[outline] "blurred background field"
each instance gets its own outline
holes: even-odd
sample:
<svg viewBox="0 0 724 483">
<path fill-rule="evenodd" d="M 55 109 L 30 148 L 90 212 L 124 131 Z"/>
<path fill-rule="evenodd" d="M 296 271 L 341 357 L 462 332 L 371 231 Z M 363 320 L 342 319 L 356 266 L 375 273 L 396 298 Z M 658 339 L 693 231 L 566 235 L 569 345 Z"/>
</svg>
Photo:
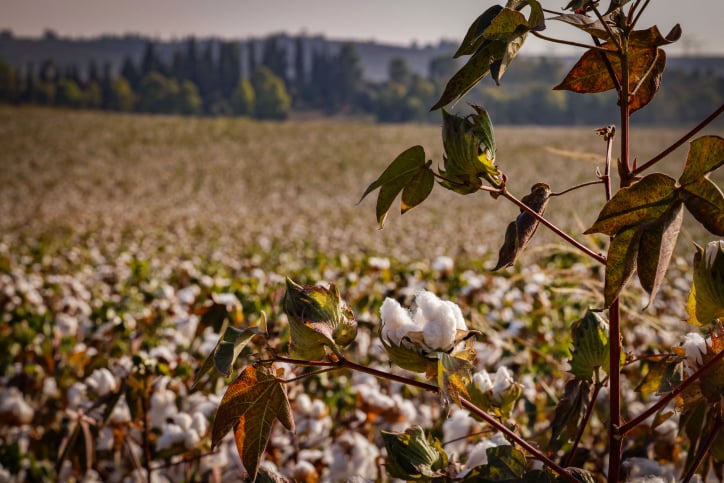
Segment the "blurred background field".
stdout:
<svg viewBox="0 0 724 483">
<path fill-rule="evenodd" d="M 407 261 L 441 255 L 486 258 L 497 251 L 507 224 L 517 213 L 517 209 L 503 200 L 495 200 L 485 194 L 458 196 L 438 187 L 426 203 L 402 217 L 393 213 L 382 230 L 378 230 L 374 218 L 374 196 L 357 205 L 362 191 L 396 155 L 411 145 L 422 143 L 434 163 L 441 163 L 441 138 L 436 125 L 383 125 L 323 120 L 276 123 L 237 119 L 184 118 L 29 108 L 1 107 L 0 112 L 0 137 L 4 148 L 0 152 L 0 201 L 2 237 L 21 237 L 87 236 L 100 230 L 157 237 L 189 254 L 203 252 L 207 243 L 233 251 L 253 244 L 268 249 L 274 247 L 294 258 L 309 258 L 319 251 L 332 255 L 364 253 L 384 254 Z M 508 177 L 510 189 L 521 198 L 535 182 L 547 182 L 555 192 L 595 179 L 595 169 L 602 170 L 606 144 L 589 128 L 503 127 L 497 128 L 497 164 Z M 576 235 L 592 223 L 604 198 L 601 186 L 590 186 L 551 200 L 549 218 Z M 685 133 L 684 129 L 642 128 L 635 130 L 631 153 L 642 163 Z M 661 169 L 676 177 L 686 156 L 686 145 L 668 157 Z M 693 224 L 685 222 L 681 246 L 703 235 Z M 555 240 L 543 227 L 537 235 L 538 244 Z M 584 237 L 584 241 L 592 245 L 598 241 Z"/>
</svg>

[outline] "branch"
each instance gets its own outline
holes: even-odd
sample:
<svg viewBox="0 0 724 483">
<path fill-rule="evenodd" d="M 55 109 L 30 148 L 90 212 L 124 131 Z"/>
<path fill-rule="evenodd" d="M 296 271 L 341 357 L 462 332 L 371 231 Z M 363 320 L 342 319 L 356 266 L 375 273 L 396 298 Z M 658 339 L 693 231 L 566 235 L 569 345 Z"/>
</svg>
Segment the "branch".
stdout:
<svg viewBox="0 0 724 483">
<path fill-rule="evenodd" d="M 485 421 L 499 431 L 501 431 L 536 458 L 555 471 L 568 481 L 577 483 L 576 479 L 562 467 L 551 460 L 541 452 L 493 417 L 464 398 L 460 398 L 461 405 Z M 437 386 L 395 374 L 388 371 L 383 371 L 355 363 L 345 358 L 340 358 L 336 361 L 317 361 L 312 365 L 324 365 L 328 367 L 345 368 L 369 374 L 381 379 L 390 380 L 438 394 L 440 390 Z M 274 356 L 275 361 L 282 362 L 307 364 L 313 361 L 300 361 L 280 356 Z"/>
<path fill-rule="evenodd" d="M 602 23 L 612 41 L 616 47 L 618 52 L 622 54 L 622 47 L 618 38 L 614 34 L 607 22 L 606 22 L 593 1 L 590 1 L 589 4 L 594 12 L 599 21 Z"/>
<path fill-rule="evenodd" d="M 579 430 L 577 434 L 572 447 L 569 453 L 569 455 L 564 464 L 566 467 L 570 466 L 575 455 L 575 452 L 592 415 L 598 394 L 603 385 L 602 383 L 598 382 L 594 385 L 594 390 L 590 400 L 583 420 L 580 425 Z"/>
<path fill-rule="evenodd" d="M 596 130 L 597 134 L 601 135 L 607 143 L 607 147 L 605 163 L 605 170 L 604 174 L 601 178 L 605 185 L 605 193 L 607 201 L 611 199 L 612 194 L 610 174 L 611 159 L 612 155 L 613 141 L 615 133 L 615 126 L 609 124 L 609 126 Z"/>
<path fill-rule="evenodd" d="M 590 249 L 564 232 L 559 228 L 520 200 L 510 193 L 507 189 L 503 188 L 501 194 L 508 199 L 535 218 L 542 224 L 547 227 L 564 240 L 590 257 L 602 264 L 606 264 L 606 259 L 601 255 L 594 252 Z"/>
<path fill-rule="evenodd" d="M 719 116 L 724 110 L 724 104 L 722 104 L 711 114 L 673 144 L 647 162 L 640 166 L 635 168 L 631 173 L 632 176 L 638 175 L 658 162 L 676 149 Z"/>
<path fill-rule="evenodd" d="M 609 308 L 609 346 L 610 350 L 609 361 L 609 454 L 608 481 L 619 481 L 623 442 L 622 437 L 625 433 L 620 429 L 621 421 L 621 403 L 620 368 L 621 342 L 620 300 L 617 296 Z"/>
<path fill-rule="evenodd" d="M 596 181 L 592 181 L 576 185 L 559 192 L 551 192 L 550 195 L 552 197 L 560 196 L 581 188 L 589 186 L 603 183 L 603 180 L 600 179 Z"/>
<path fill-rule="evenodd" d="M 628 432 L 665 406 L 691 384 L 697 380 L 717 362 L 724 358 L 724 350 L 715 355 L 713 358 L 701 367 L 693 374 L 674 389 L 637 417 L 626 423 L 619 428 L 619 433 L 624 434 Z"/>
<path fill-rule="evenodd" d="M 715 420 L 714 426 L 708 436 L 704 444 L 701 448 L 691 466 L 682 480 L 682 482 L 687 483 L 691 480 L 702 461 L 709 452 L 719 432 L 724 426 L 724 421 L 721 416 L 721 414 L 718 414 Z"/>
<path fill-rule="evenodd" d="M 635 18 L 631 21 L 629 27 L 632 31 L 640 18 L 643 12 L 647 7 L 649 3 L 650 0 L 645 0 L 644 5 L 640 8 L 636 14 Z M 640 2 L 637 2 L 633 7 L 637 7 Z"/>
<path fill-rule="evenodd" d="M 531 31 L 530 33 L 539 38 L 550 42 L 562 44 L 586 49 L 596 51 L 607 53 L 609 53 L 612 51 L 593 45 L 589 45 L 581 43 L 569 41 L 564 40 L 546 36 L 536 31 Z"/>
</svg>

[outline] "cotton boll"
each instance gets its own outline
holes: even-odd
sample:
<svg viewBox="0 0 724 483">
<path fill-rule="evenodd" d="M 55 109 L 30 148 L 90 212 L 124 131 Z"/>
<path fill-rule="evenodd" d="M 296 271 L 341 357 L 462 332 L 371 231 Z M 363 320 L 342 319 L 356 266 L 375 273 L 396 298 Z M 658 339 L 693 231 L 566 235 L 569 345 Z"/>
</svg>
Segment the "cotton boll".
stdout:
<svg viewBox="0 0 724 483">
<path fill-rule="evenodd" d="M 496 372 L 494 379 L 493 386 L 493 394 L 497 396 L 501 394 L 514 384 L 514 381 L 512 376 L 508 369 L 504 366 L 500 366 Z"/>
<path fill-rule="evenodd" d="M 686 352 L 687 361 L 690 368 L 699 367 L 703 361 L 702 357 L 707 351 L 705 340 L 700 334 L 692 332 L 687 334 L 683 343 L 683 346 Z"/>
<path fill-rule="evenodd" d="M 112 372 L 106 368 L 95 369 L 85 381 L 86 386 L 93 391 L 99 396 L 101 397 L 116 390 L 118 384 Z"/>
<path fill-rule="evenodd" d="M 28 404 L 23 397 L 22 393 L 15 387 L 11 387 L 6 389 L 0 399 L 0 414 L 9 416 L 14 421 L 20 424 L 27 424 L 31 422 L 34 415 L 34 411 L 31 405 Z"/>
<path fill-rule="evenodd" d="M 472 377 L 472 381 L 475 386 L 483 393 L 493 389 L 494 385 L 487 371 L 483 369 L 479 372 L 475 373 Z"/>
<path fill-rule="evenodd" d="M 431 349 L 447 350 L 451 349 L 454 344 L 456 333 L 459 327 L 466 327 L 461 311 L 457 305 L 451 302 L 441 300 L 433 293 L 426 291 L 421 291 L 416 296 L 416 301 L 418 309 L 415 315 L 415 320 L 419 325 L 424 319 L 423 336 L 425 344 Z"/>
<path fill-rule="evenodd" d="M 182 443 L 185 439 L 185 431 L 178 425 L 174 423 L 163 423 L 162 432 L 156 441 L 156 450 L 161 451 L 172 448 L 177 444 Z"/>
<path fill-rule="evenodd" d="M 460 454 L 462 453 L 467 444 L 465 438 L 472 432 L 476 424 L 475 420 L 471 417 L 467 411 L 456 407 L 451 412 L 450 416 L 443 424 L 444 441 L 451 441 L 446 445 L 446 449 L 449 453 Z"/>
<path fill-rule="evenodd" d="M 347 481 L 353 477 L 360 477 L 373 480 L 377 478 L 378 469 L 376 464 L 376 460 L 379 455 L 379 448 L 357 432 L 348 432 L 341 435 L 335 442 L 331 449 L 333 460 L 329 469 L 329 476 L 332 481 Z"/>
<path fill-rule="evenodd" d="M 399 346 L 401 341 L 408 333 L 421 330 L 421 328 L 413 322 L 409 312 L 405 309 L 395 300 L 391 298 L 386 298 L 381 307 L 380 312 L 382 323 L 382 338 L 387 341 Z"/>
</svg>

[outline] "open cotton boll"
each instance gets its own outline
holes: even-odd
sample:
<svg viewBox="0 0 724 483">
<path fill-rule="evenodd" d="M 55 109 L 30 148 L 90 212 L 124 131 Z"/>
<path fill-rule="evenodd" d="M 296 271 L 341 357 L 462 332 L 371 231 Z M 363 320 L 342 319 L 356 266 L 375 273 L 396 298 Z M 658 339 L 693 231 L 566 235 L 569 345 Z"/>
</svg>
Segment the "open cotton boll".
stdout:
<svg viewBox="0 0 724 483">
<path fill-rule="evenodd" d="M 500 366 L 496 372 L 494 379 L 493 386 L 493 395 L 499 395 L 506 391 L 510 386 L 514 384 L 513 378 L 509 370 L 504 366 Z"/>
<path fill-rule="evenodd" d="M 479 372 L 475 373 L 472 377 L 472 382 L 483 394 L 489 390 L 493 389 L 494 385 L 487 371 L 483 369 Z"/>
<path fill-rule="evenodd" d="M 455 338 L 458 327 L 466 327 L 460 309 L 454 303 L 441 300 L 435 294 L 423 290 L 416 295 L 416 301 L 418 309 L 415 315 L 415 321 L 421 325 L 424 320 L 423 334 L 423 338 L 426 345 L 431 349 L 448 350 L 454 345 Z"/>
<path fill-rule="evenodd" d="M 686 352 L 687 361 L 690 367 L 693 368 L 701 365 L 703 361 L 703 356 L 707 351 L 705 340 L 700 334 L 693 332 L 686 334 L 685 339 L 682 345 Z"/>
<path fill-rule="evenodd" d="M 421 331 L 421 326 L 416 325 L 411 317 L 409 312 L 405 309 L 395 300 L 387 297 L 380 308 L 380 312 L 382 323 L 382 338 L 387 341 L 399 346 L 402 339 L 410 332 Z"/>
</svg>

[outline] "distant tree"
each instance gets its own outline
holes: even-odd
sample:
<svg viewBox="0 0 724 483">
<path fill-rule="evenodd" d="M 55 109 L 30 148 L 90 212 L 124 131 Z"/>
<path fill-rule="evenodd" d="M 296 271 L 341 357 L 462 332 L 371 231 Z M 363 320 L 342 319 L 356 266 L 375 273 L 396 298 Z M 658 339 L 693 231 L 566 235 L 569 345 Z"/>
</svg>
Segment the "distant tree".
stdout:
<svg viewBox="0 0 724 483">
<path fill-rule="evenodd" d="M 103 101 L 102 89 L 98 81 L 92 81 L 87 84 L 83 92 L 83 106 L 87 108 L 96 109 L 101 108 Z"/>
<path fill-rule="evenodd" d="M 286 89 L 283 81 L 268 68 L 264 66 L 259 66 L 253 74 L 251 81 L 255 94 L 255 106 L 254 113 L 256 118 L 265 119 L 282 120 L 287 118 L 289 114 L 291 106 L 291 101 Z"/>
<path fill-rule="evenodd" d="M 100 84 L 101 78 L 97 63 L 93 59 L 89 63 L 88 68 L 85 85 L 89 85 L 94 82 Z"/>
<path fill-rule="evenodd" d="M 285 86 L 289 85 L 288 72 L 288 65 L 287 52 L 283 45 L 281 45 L 281 38 L 277 36 L 270 36 L 265 41 L 263 45 L 262 58 L 262 64 L 271 70 L 273 74 L 279 78 L 284 82 Z"/>
<path fill-rule="evenodd" d="M 219 98 L 220 94 L 218 83 L 217 69 L 215 67 L 214 60 L 213 43 L 209 41 L 206 45 L 199 61 L 197 72 L 198 72 L 198 81 L 197 86 L 200 94 L 203 99 L 206 110 L 210 112 L 212 104 Z"/>
<path fill-rule="evenodd" d="M 4 60 L 0 59 L 0 102 L 13 103 L 19 101 L 19 87 L 17 74 L 14 68 Z"/>
<path fill-rule="evenodd" d="M 248 66 L 248 72 L 249 78 L 254 73 L 258 64 L 255 44 L 254 40 L 249 40 L 246 45 L 247 50 Z"/>
<path fill-rule="evenodd" d="M 189 80 L 195 84 L 198 88 L 199 83 L 198 68 L 198 60 L 197 43 L 195 37 L 191 36 L 188 40 L 186 46 L 186 53 L 184 57 L 184 72 L 181 78 Z"/>
<path fill-rule="evenodd" d="M 135 95 L 129 83 L 123 76 L 116 78 L 112 83 L 111 96 L 110 94 L 109 105 L 110 109 L 121 111 L 132 111 L 136 102 Z"/>
<path fill-rule="evenodd" d="M 295 38 L 294 61 L 294 82 L 297 92 L 302 92 L 307 82 L 307 74 L 305 60 L 305 46 L 304 37 L 300 36 Z"/>
<path fill-rule="evenodd" d="M 428 78 L 433 82 L 440 84 L 444 86 L 447 82 L 455 73 L 459 67 L 456 61 L 449 56 L 442 56 L 431 59 L 428 68 Z"/>
<path fill-rule="evenodd" d="M 410 82 L 411 73 L 404 59 L 400 58 L 394 58 L 390 60 L 388 67 L 388 74 L 389 82 L 397 83 L 402 85 L 406 85 Z"/>
<path fill-rule="evenodd" d="M 46 59 L 41 65 L 39 73 L 39 78 L 40 82 L 45 83 L 53 83 L 57 81 L 59 74 L 57 69 L 52 59 Z"/>
<path fill-rule="evenodd" d="M 220 46 L 218 68 L 219 87 L 221 94 L 224 98 L 230 98 L 239 83 L 241 72 L 239 43 L 232 41 L 227 42 L 223 42 Z"/>
<path fill-rule="evenodd" d="M 148 41 L 145 45 L 140 68 L 142 78 L 153 72 L 157 72 L 161 74 L 165 74 L 165 70 L 156 50 L 155 43 L 152 41 Z"/>
<path fill-rule="evenodd" d="M 168 78 L 155 71 L 153 71 L 142 78 L 139 94 L 138 109 L 143 112 L 160 113 L 172 113 L 178 111 L 177 101 L 180 92 L 178 83 L 173 79 Z"/>
<path fill-rule="evenodd" d="M 344 107 L 349 107 L 354 105 L 357 95 L 363 86 L 361 62 L 355 46 L 350 43 L 345 43 L 340 50 L 335 60 L 333 72 L 334 76 L 333 83 L 336 93 L 337 109 Z"/>
<path fill-rule="evenodd" d="M 101 107 L 103 109 L 109 109 L 112 88 L 113 80 L 112 67 L 110 62 L 104 62 L 102 72 L 100 83 L 102 100 Z"/>
<path fill-rule="evenodd" d="M 84 105 L 84 93 L 76 82 L 69 78 L 61 78 L 57 84 L 55 98 L 55 104 L 64 107 L 79 108 Z"/>
<path fill-rule="evenodd" d="M 170 72 L 170 76 L 180 82 L 187 78 L 186 67 L 186 57 L 183 51 L 175 51 L 173 54 L 171 63 Z"/>
<path fill-rule="evenodd" d="M 189 80 L 185 80 L 181 82 L 174 108 L 173 110 L 183 114 L 188 114 L 192 115 L 201 113 L 203 105 L 202 99 L 195 84 Z M 175 82 L 172 79 L 171 82 Z"/>
<path fill-rule="evenodd" d="M 130 57 L 125 57 L 123 61 L 120 73 L 123 78 L 126 79 L 130 86 L 134 91 L 139 89 L 142 76 L 139 70 L 133 61 Z"/>
<path fill-rule="evenodd" d="M 250 80 L 242 79 L 238 84 L 232 96 L 232 106 L 234 114 L 244 116 L 251 116 L 254 114 L 255 102 L 255 93 Z"/>
</svg>

